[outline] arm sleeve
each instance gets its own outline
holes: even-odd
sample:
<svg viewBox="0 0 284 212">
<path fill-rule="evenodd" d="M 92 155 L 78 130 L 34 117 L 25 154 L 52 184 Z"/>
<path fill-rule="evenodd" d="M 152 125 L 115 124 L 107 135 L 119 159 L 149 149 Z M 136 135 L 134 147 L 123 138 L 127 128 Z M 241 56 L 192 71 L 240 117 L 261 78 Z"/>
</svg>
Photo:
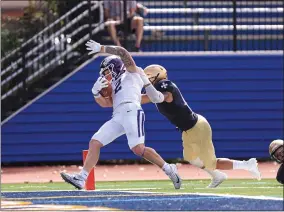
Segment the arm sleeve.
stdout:
<svg viewBox="0 0 284 212">
<path fill-rule="evenodd" d="M 163 93 L 168 92 L 173 93 L 176 88 L 175 84 L 168 80 L 162 80 L 155 84 L 155 86 L 154 88 L 152 84 L 148 86 L 145 88 L 146 92 L 146 93 L 151 101 L 154 103 L 160 103 L 164 101 L 164 97 Z"/>
<path fill-rule="evenodd" d="M 146 93 L 151 101 L 151 102 L 156 103 L 160 103 L 164 101 L 164 96 L 161 92 L 156 90 L 154 86 L 151 84 L 145 88 Z"/>
</svg>

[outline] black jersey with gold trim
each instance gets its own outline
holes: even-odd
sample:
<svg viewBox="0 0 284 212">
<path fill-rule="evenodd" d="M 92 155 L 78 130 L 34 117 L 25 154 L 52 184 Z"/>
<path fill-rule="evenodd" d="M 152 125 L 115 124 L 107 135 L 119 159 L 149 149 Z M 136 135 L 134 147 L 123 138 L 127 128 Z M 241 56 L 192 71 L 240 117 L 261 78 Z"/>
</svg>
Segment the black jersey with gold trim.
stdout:
<svg viewBox="0 0 284 212">
<path fill-rule="evenodd" d="M 172 93 L 173 97 L 173 101 L 170 103 L 164 102 L 156 104 L 157 107 L 160 113 L 164 115 L 170 122 L 180 129 L 180 130 L 185 131 L 193 127 L 196 123 L 198 118 L 197 114 L 195 114 L 184 99 L 180 91 L 176 85 L 172 82 L 169 80 L 161 80 L 154 85 L 157 90 L 163 93 L 164 92 L 168 92 Z"/>
</svg>

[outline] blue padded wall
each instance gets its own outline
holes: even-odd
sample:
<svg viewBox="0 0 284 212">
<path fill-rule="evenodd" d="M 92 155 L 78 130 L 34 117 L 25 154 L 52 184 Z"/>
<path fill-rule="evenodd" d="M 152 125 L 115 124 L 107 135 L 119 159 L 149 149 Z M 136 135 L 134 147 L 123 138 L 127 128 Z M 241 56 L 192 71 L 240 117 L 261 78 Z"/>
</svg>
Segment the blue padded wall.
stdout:
<svg viewBox="0 0 284 212">
<path fill-rule="evenodd" d="M 213 138 L 217 157 L 244 158 L 252 157 L 263 158 L 268 158 L 268 146 L 271 140 L 278 138 L 283 138 L 283 66 L 282 55 L 278 54 L 266 55 L 224 54 L 222 55 L 195 55 L 163 56 L 159 55 L 151 56 L 135 56 L 137 65 L 143 67 L 155 63 L 165 66 L 168 71 L 169 78 L 175 82 L 194 111 L 206 117 L 211 124 L 213 131 Z M 111 109 L 100 108 L 94 101 L 91 91 L 92 86 L 98 76 L 99 65 L 103 57 L 99 57 L 12 118 L 2 126 L 2 163 L 21 162 L 81 161 L 81 151 L 88 148 L 88 142 L 95 131 L 106 121 L 111 117 Z M 144 105 L 146 116 L 146 144 L 155 148 L 165 159 L 176 158 L 182 158 L 182 152 L 181 135 L 163 116 L 159 114 L 153 104 Z M 100 160 L 119 159 L 133 159 L 138 158 L 129 149 L 124 135 L 111 144 L 102 149 Z"/>
</svg>

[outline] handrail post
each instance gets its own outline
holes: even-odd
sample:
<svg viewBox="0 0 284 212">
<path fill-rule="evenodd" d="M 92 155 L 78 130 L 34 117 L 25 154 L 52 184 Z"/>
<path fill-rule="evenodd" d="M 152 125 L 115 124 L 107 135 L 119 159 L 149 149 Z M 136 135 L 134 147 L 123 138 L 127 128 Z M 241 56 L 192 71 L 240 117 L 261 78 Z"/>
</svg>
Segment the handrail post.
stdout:
<svg viewBox="0 0 284 212">
<path fill-rule="evenodd" d="M 25 102 L 27 99 L 27 87 L 26 82 L 27 76 L 26 61 L 25 52 L 26 46 L 22 46 L 21 50 L 22 64 L 22 75 L 23 91 L 23 98 Z"/>
<path fill-rule="evenodd" d="M 88 0 L 88 7 L 89 19 L 88 24 L 89 22 L 89 37 L 91 40 L 92 36 L 92 26 L 93 18 L 92 20 L 93 15 L 92 17 L 91 4 L 91 0 Z"/>
<path fill-rule="evenodd" d="M 124 45 L 125 49 L 128 49 L 127 40 L 127 36 L 129 29 L 128 31 L 127 16 L 127 0 L 123 0 L 123 13 L 124 19 L 123 23 L 124 27 Z"/>
<path fill-rule="evenodd" d="M 237 14 L 236 10 L 237 8 L 236 4 L 236 0 L 233 0 L 232 4 L 233 2 L 233 51 L 237 51 Z"/>
</svg>

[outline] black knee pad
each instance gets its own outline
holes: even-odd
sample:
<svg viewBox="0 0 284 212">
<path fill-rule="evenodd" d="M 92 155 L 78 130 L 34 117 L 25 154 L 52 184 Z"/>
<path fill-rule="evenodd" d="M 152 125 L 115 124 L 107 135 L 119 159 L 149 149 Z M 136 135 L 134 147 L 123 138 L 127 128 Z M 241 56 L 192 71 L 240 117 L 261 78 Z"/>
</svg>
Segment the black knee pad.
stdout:
<svg viewBox="0 0 284 212">
<path fill-rule="evenodd" d="M 279 169 L 277 173 L 276 179 L 279 183 L 284 184 L 284 164 L 282 164 Z"/>
</svg>

